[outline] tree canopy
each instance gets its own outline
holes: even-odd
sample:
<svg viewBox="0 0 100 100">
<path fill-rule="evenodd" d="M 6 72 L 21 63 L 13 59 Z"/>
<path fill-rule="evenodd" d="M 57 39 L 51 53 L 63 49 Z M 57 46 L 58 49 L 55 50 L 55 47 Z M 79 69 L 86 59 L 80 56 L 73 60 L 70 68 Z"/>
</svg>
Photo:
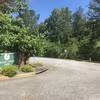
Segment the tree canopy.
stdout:
<svg viewBox="0 0 100 100">
<path fill-rule="evenodd" d="M 0 50 L 4 51 L 6 50 L 16 52 L 18 55 L 18 63 L 19 65 L 23 65 L 28 57 L 33 55 L 33 54 L 37 56 L 44 56 L 49 57 L 64 58 L 77 59 L 88 60 L 90 59 L 94 61 L 100 61 L 100 1 L 98 0 L 91 0 L 90 4 L 89 5 L 89 9 L 88 14 L 84 13 L 84 9 L 80 7 L 74 12 L 71 11 L 68 7 L 62 8 L 60 9 L 56 8 L 52 11 L 50 16 L 43 22 L 38 24 L 38 20 L 40 15 L 38 14 L 33 10 L 28 7 L 28 1 L 26 0 L 7 0 L 6 2 L 2 2 L 0 5 Z"/>
</svg>

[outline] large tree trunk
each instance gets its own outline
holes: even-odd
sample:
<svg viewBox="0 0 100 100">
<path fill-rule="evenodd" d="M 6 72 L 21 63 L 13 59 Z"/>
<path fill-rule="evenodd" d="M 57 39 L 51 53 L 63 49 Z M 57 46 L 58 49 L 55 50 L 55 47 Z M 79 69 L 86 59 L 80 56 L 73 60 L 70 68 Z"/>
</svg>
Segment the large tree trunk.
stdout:
<svg viewBox="0 0 100 100">
<path fill-rule="evenodd" d="M 25 65 L 25 57 L 24 52 L 19 52 L 19 56 L 18 59 L 19 57 L 18 62 L 19 66 L 21 66 Z"/>
</svg>

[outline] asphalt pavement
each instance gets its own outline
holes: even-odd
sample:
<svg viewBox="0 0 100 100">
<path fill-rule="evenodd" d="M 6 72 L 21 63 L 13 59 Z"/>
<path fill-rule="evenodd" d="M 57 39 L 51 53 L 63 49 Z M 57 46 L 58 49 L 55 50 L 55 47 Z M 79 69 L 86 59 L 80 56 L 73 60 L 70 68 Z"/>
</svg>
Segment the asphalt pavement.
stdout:
<svg viewBox="0 0 100 100">
<path fill-rule="evenodd" d="M 50 59 L 49 58 L 33 58 L 34 62 L 37 59 L 37 60 L 42 62 L 45 64 L 50 65 L 49 68 L 49 70 L 44 73 L 27 78 L 15 79 L 0 81 L 0 100 L 100 100 L 100 64 L 95 63 L 83 62 L 71 60 Z"/>
</svg>

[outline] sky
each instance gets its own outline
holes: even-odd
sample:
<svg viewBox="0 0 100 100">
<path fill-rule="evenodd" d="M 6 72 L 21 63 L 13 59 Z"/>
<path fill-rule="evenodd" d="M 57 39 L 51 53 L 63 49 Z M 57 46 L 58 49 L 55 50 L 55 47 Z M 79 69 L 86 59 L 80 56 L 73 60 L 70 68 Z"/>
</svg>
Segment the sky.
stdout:
<svg viewBox="0 0 100 100">
<path fill-rule="evenodd" d="M 31 9 L 35 10 L 37 14 L 41 14 L 40 15 L 39 23 L 44 21 L 48 16 L 49 18 L 49 16 L 54 8 L 59 8 L 59 9 L 63 7 L 69 7 L 69 9 L 73 12 L 75 12 L 78 7 L 80 6 L 85 9 L 84 10 L 86 13 L 88 9 L 88 5 L 90 0 L 30 0 L 29 3 L 30 10 Z"/>
</svg>

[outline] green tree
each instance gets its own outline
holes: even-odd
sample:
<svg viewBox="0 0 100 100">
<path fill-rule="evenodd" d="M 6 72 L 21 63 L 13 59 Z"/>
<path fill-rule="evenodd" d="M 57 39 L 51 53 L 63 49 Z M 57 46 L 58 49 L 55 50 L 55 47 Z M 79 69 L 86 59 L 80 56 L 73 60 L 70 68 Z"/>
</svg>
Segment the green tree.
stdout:
<svg viewBox="0 0 100 100">
<path fill-rule="evenodd" d="M 86 18 L 83 12 L 83 10 L 80 6 L 77 11 L 73 14 L 73 36 L 77 38 L 79 40 L 81 40 L 81 38 L 87 35 L 88 35 L 88 30 L 86 26 Z"/>
<path fill-rule="evenodd" d="M 71 37 L 66 46 L 67 52 L 67 57 L 65 58 L 74 59 L 78 59 L 79 55 L 78 57 L 79 48 L 79 44 L 77 39 L 73 37 L 72 39 Z"/>
<path fill-rule="evenodd" d="M 86 15 L 84 13 L 82 8 L 80 6 L 75 13 L 73 15 L 73 37 L 77 39 L 78 41 L 78 48 L 77 55 L 75 56 L 77 56 L 81 59 L 88 59 L 91 57 L 91 53 L 90 50 L 91 52 L 90 38 L 90 30 L 87 26 L 87 22 Z"/>
<path fill-rule="evenodd" d="M 25 64 L 25 62 L 26 58 L 34 53 L 36 55 L 42 56 L 44 51 L 44 49 L 43 51 L 46 41 L 45 43 L 44 36 L 40 34 L 38 29 L 34 31 L 35 26 L 38 19 L 38 17 L 33 10 L 30 10 L 27 5 L 26 0 L 12 0 L 5 3 L 3 4 L 5 5 L 0 6 L 1 11 L 0 14 L 0 45 L 1 49 L 6 50 L 12 50 L 18 54 L 18 64 L 21 65 Z M 15 15 L 13 19 L 12 13 L 13 14 L 14 12 L 16 16 Z"/>
<path fill-rule="evenodd" d="M 12 26 L 12 19 L 8 14 L 4 14 L 0 12 L 0 45 L 1 49 L 5 50 L 11 48 L 12 47 L 11 42 L 12 44 L 15 38 L 14 36 L 13 38 L 13 33 L 12 33 L 14 26 Z"/>
<path fill-rule="evenodd" d="M 100 38 L 96 40 L 94 44 L 96 45 L 93 45 L 93 49 L 92 53 L 93 53 L 92 55 L 92 59 L 98 61 L 100 61 Z"/>
<path fill-rule="evenodd" d="M 92 30 L 91 35 L 92 37 L 90 38 L 95 39 L 99 38 L 100 34 L 100 1 L 98 0 L 92 0 L 89 5 L 89 22 L 88 23 L 91 30 Z"/>
<path fill-rule="evenodd" d="M 68 8 L 61 8 L 63 9 L 58 10 L 60 9 L 54 9 L 51 14 L 49 18 L 47 18 L 45 22 L 47 26 L 48 32 L 49 32 L 48 35 L 51 40 L 51 41 L 55 41 L 61 43 L 66 43 L 71 35 L 72 34 L 72 30 L 71 17 L 71 13 Z"/>
<path fill-rule="evenodd" d="M 91 38 L 90 42 L 92 45 L 92 53 L 91 51 L 92 55 L 92 59 L 95 60 L 99 60 L 100 62 L 100 52 L 98 51 L 100 51 L 98 46 L 96 45 L 99 43 L 100 39 L 100 1 L 98 0 L 92 0 L 89 5 L 89 11 L 88 15 L 89 13 L 88 27 L 90 28 L 91 32 L 90 31 Z"/>
<path fill-rule="evenodd" d="M 42 35 L 35 36 L 31 33 L 28 33 L 28 29 L 22 24 L 18 23 L 18 20 L 11 19 L 13 18 L 9 16 L 11 15 L 0 13 L 0 24 L 1 22 L 0 29 L 0 45 L 1 49 L 7 50 L 11 49 L 9 50 L 13 50 L 17 52 L 18 54 L 19 62 L 18 60 L 19 64 L 19 65 L 23 65 L 25 62 L 27 55 L 28 57 L 30 53 L 37 55 L 42 56 L 44 51 L 43 48 L 44 50 L 45 45 L 46 41 L 45 43 L 44 36 Z"/>
<path fill-rule="evenodd" d="M 0 6 L 0 11 L 2 11 L 4 13 L 8 13 L 9 14 L 14 13 L 21 14 L 27 7 L 27 5 L 26 0 L 7 0 L 2 4 Z"/>
<path fill-rule="evenodd" d="M 37 20 L 39 19 L 39 15 L 36 15 L 35 11 L 33 10 L 31 10 L 27 8 L 27 9 L 23 11 L 23 13 L 19 16 L 18 17 L 23 19 L 23 24 L 24 24 L 26 28 L 27 26 L 30 30 L 32 33 L 32 31 L 37 25 Z"/>
</svg>

